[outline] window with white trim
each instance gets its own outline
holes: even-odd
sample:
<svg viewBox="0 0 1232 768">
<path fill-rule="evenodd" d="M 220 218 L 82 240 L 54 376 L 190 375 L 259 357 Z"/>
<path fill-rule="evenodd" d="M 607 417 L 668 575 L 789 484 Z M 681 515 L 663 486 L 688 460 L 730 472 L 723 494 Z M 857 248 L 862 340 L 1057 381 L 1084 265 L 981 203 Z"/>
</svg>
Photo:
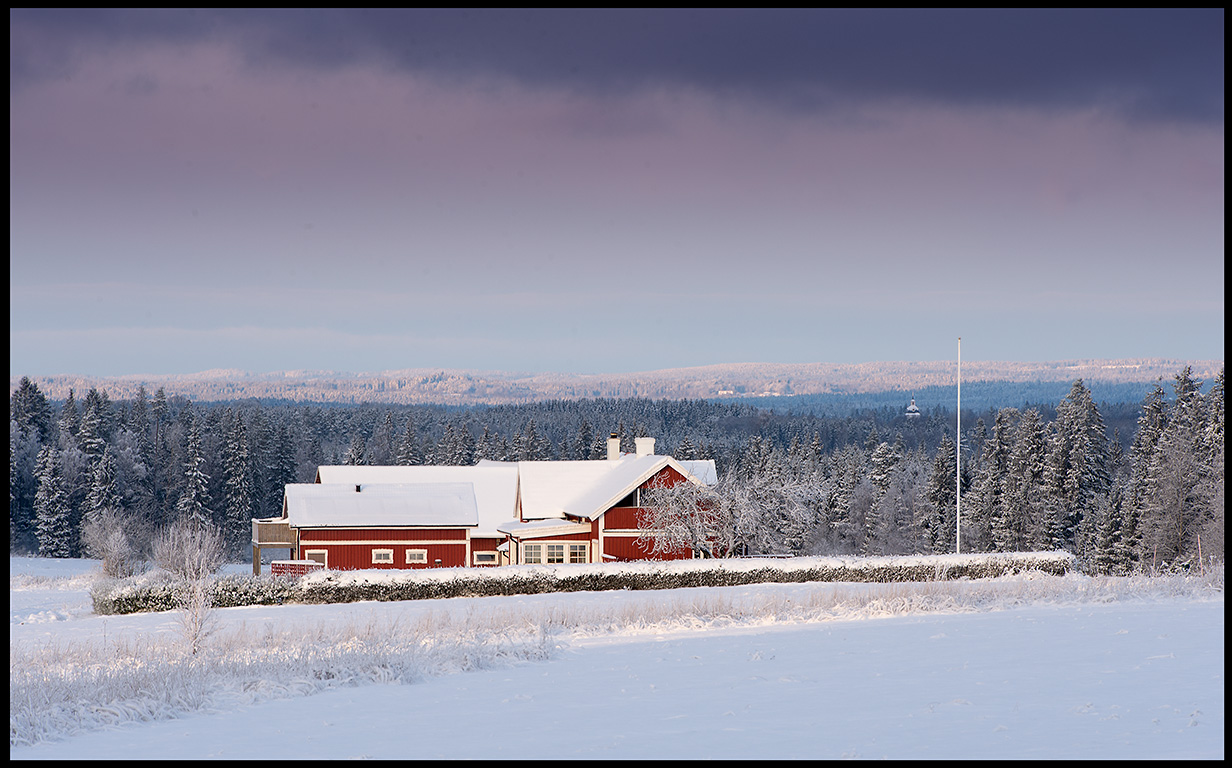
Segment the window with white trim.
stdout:
<svg viewBox="0 0 1232 768">
<path fill-rule="evenodd" d="M 543 544 L 523 544 L 523 563 L 530 564 L 538 564 L 543 562 Z"/>
<path fill-rule="evenodd" d="M 304 550 L 303 555 L 303 559 L 310 560 L 321 563 L 323 566 L 327 566 L 327 550 Z"/>
<path fill-rule="evenodd" d="M 568 563 L 584 563 L 588 562 L 587 553 L 587 544 L 568 544 L 568 550 L 569 554 Z"/>
<path fill-rule="evenodd" d="M 473 561 L 475 565 L 493 565 L 497 563 L 497 559 L 498 553 L 493 551 L 479 551 L 473 553 Z"/>
<path fill-rule="evenodd" d="M 405 555 L 407 564 L 427 564 L 427 549 L 407 549 Z"/>
<path fill-rule="evenodd" d="M 372 549 L 372 564 L 393 564 L 393 549 Z"/>
<path fill-rule="evenodd" d="M 554 544 L 545 544 L 546 552 L 545 562 L 549 564 L 564 563 L 565 544 L 554 543 Z"/>
</svg>

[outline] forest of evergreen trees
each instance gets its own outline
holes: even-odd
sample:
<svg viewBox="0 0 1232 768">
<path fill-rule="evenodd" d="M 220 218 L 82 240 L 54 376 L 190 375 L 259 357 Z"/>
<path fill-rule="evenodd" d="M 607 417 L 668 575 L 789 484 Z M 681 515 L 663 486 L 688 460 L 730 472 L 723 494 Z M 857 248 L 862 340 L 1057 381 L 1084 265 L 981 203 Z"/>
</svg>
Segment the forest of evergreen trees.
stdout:
<svg viewBox="0 0 1232 768">
<path fill-rule="evenodd" d="M 54 403 L 24 378 L 10 399 L 10 552 L 59 557 L 92 556 L 89 529 L 105 519 L 139 548 L 147 548 L 156 531 L 180 519 L 217 525 L 236 561 L 247 557 L 251 518 L 279 515 L 285 483 L 311 482 L 319 464 L 471 464 L 477 460 L 604 459 L 609 432 L 617 432 L 630 452 L 634 436 L 655 436 L 657 451 L 681 458 L 713 458 L 722 478 L 717 488 L 733 511 L 720 534 L 739 552 L 753 554 L 905 554 L 954 552 L 956 477 L 961 476 L 962 552 L 1070 549 L 1092 571 L 1115 573 L 1174 567 L 1223 556 L 1224 383 L 1222 370 L 1206 392 L 1188 368 L 1177 374 L 1169 390 L 1156 383 L 1139 403 L 1096 404 L 1081 379 L 1059 403 L 962 413 L 961 473 L 957 472 L 953 412 L 937 406 L 913 420 L 891 406 L 836 416 L 774 412 L 739 403 L 698 400 L 586 399 L 484 407 L 278 404 L 250 400 L 198 404 L 160 390 L 117 402 L 98 389 Z"/>
</svg>

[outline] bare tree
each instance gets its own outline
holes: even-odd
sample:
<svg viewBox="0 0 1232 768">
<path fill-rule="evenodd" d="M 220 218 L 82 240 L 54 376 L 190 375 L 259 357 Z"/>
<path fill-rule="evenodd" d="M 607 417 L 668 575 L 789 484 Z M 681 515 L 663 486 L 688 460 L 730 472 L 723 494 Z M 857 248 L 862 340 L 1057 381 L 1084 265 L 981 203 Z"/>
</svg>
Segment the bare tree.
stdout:
<svg viewBox="0 0 1232 768">
<path fill-rule="evenodd" d="M 687 549 L 700 556 L 710 555 L 720 524 L 718 497 L 709 487 L 689 481 L 672 485 L 657 483 L 644 492 L 639 523 L 643 531 L 637 542 L 656 554 L 675 554 Z"/>
<path fill-rule="evenodd" d="M 162 529 L 155 537 L 153 549 L 155 563 L 165 570 L 191 581 L 205 579 L 217 572 L 223 563 L 224 545 L 221 533 L 216 526 L 183 520 Z"/>
<path fill-rule="evenodd" d="M 142 563 L 129 531 L 130 521 L 127 516 L 115 509 L 107 508 L 87 517 L 82 526 L 82 544 L 87 556 L 100 559 L 104 574 L 117 578 L 125 578 L 133 575 L 142 569 Z"/>
<path fill-rule="evenodd" d="M 210 577 L 219 570 L 223 562 L 224 544 L 222 533 L 216 526 L 201 523 L 185 518 L 160 531 L 154 542 L 155 561 L 160 567 L 184 579 L 180 622 L 181 634 L 190 653 L 195 656 L 202 648 L 205 642 L 217 629 L 217 617 L 210 592 Z"/>
</svg>

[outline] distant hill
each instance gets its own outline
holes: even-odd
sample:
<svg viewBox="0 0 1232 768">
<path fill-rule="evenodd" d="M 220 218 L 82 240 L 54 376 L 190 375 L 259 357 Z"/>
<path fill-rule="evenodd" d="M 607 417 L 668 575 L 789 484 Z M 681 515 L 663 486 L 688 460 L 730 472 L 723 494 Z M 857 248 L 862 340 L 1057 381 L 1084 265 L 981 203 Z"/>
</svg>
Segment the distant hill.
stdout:
<svg viewBox="0 0 1232 768">
<path fill-rule="evenodd" d="M 938 392 L 955 385 L 955 361 L 924 362 L 876 362 L 853 364 L 812 363 L 798 364 L 754 363 L 727 364 L 631 373 L 597 374 L 529 373 L 438 369 L 389 370 L 376 373 L 349 373 L 307 370 L 260 373 L 232 370 L 211 370 L 193 374 L 96 377 L 67 375 L 30 377 L 50 399 L 64 399 L 71 387 L 79 397 L 92 387 L 106 390 L 112 399 L 131 399 L 143 383 L 150 394 L 163 386 L 168 396 L 180 395 L 199 402 L 228 401 L 250 398 L 296 402 L 472 405 L 521 403 L 541 400 L 596 398 L 707 399 L 808 400 L 805 396 L 919 392 L 926 400 L 943 399 Z M 1188 364 L 1196 378 L 1209 382 L 1225 365 L 1222 360 L 1127 359 L 1038 362 L 963 361 L 962 368 L 964 389 L 981 383 L 1068 384 L 1081 377 L 1095 392 L 1095 384 L 1114 385 L 1168 381 Z M 10 376 L 10 394 L 17 388 L 22 375 Z M 1033 387 L 1020 388 L 1028 398 Z"/>
</svg>

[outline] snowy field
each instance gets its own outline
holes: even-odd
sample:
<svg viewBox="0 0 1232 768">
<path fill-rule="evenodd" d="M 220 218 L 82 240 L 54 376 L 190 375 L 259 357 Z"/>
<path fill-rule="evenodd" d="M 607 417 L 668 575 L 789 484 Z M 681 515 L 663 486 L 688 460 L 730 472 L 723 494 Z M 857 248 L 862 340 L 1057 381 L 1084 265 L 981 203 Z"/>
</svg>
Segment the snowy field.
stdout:
<svg viewBox="0 0 1232 768">
<path fill-rule="evenodd" d="M 635 758 L 953 758 L 1224 759 L 1224 607 L 1222 570 L 1214 576 L 1104 579 L 1031 575 L 985 580 L 907 584 L 785 584 L 643 592 L 598 592 L 388 603 L 219 609 L 215 630 L 197 657 L 186 653 L 180 612 L 100 617 L 92 614 L 88 592 L 96 562 L 10 558 L 10 757 L 16 759 Z"/>
</svg>

